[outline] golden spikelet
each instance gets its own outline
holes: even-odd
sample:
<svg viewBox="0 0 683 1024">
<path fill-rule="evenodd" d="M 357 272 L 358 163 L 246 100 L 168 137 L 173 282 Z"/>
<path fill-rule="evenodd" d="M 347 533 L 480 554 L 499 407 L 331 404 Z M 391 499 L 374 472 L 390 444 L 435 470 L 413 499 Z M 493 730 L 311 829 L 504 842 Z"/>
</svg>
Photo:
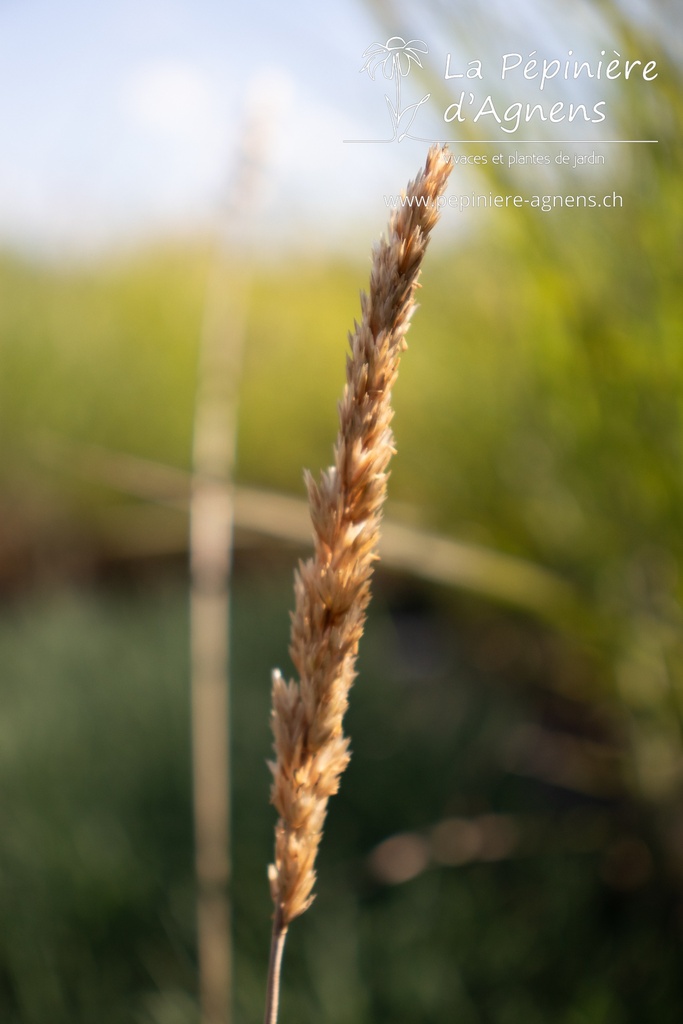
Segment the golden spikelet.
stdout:
<svg viewBox="0 0 683 1024">
<path fill-rule="evenodd" d="M 284 933 L 291 920 L 305 911 L 313 900 L 314 866 L 330 795 L 338 791 L 340 777 L 349 760 L 349 745 L 341 727 L 355 673 L 355 661 L 370 596 L 370 580 L 376 559 L 381 518 L 393 448 L 391 395 L 414 306 L 414 295 L 428 237 L 438 217 L 437 199 L 444 191 L 452 163 L 446 147 L 432 146 L 424 169 L 408 187 L 406 201 L 392 213 L 387 236 L 374 246 L 369 295 L 361 294 L 361 322 L 354 325 L 346 367 L 346 384 L 340 406 L 334 466 L 322 473 L 319 484 L 308 473 L 306 477 L 315 542 L 314 557 L 300 565 L 295 576 L 295 610 L 292 617 L 290 654 L 300 682 L 286 682 L 277 670 L 273 672 L 272 717 L 275 757 L 271 800 L 280 816 L 276 827 L 275 862 L 268 871 L 275 910 L 275 933 Z"/>
</svg>

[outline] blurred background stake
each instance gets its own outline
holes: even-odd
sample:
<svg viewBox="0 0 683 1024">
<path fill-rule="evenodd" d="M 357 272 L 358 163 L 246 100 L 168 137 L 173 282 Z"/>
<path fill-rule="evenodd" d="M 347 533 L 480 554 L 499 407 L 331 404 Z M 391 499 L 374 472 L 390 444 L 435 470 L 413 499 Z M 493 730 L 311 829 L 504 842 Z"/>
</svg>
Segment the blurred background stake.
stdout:
<svg viewBox="0 0 683 1024">
<path fill-rule="evenodd" d="M 263 118 L 255 108 L 247 112 L 242 144 L 221 220 L 219 244 L 207 290 L 200 350 L 193 438 L 193 467 L 190 497 L 190 552 L 191 586 L 190 609 L 192 734 L 199 987 L 202 1024 L 230 1024 L 232 1017 L 232 985 L 230 807 L 229 601 L 234 510 L 233 479 L 236 449 L 238 394 L 246 325 L 249 255 L 234 252 L 243 242 L 235 238 L 234 227 L 254 203 L 262 160 Z"/>
</svg>

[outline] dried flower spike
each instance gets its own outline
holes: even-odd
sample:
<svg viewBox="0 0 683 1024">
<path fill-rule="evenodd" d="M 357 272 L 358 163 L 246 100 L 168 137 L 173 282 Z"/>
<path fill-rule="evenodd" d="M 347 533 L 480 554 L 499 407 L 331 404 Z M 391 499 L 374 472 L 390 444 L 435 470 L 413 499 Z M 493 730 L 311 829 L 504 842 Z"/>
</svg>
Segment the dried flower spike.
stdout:
<svg viewBox="0 0 683 1024">
<path fill-rule="evenodd" d="M 429 235 L 438 218 L 438 199 L 443 193 L 453 163 L 446 148 L 435 145 L 430 148 L 425 167 L 409 185 L 402 204 L 392 213 L 387 236 L 374 246 L 369 294 L 361 294 L 361 322 L 354 325 L 346 368 L 346 384 L 340 406 L 334 466 L 322 474 L 319 484 L 306 474 L 315 545 L 314 557 L 300 565 L 295 576 L 295 610 L 292 617 L 290 654 L 300 682 L 286 682 L 277 670 L 273 673 L 272 722 L 276 760 L 270 765 L 273 775 L 271 801 L 280 815 L 276 828 L 275 862 L 268 870 L 275 911 L 266 1023 L 277 1020 L 277 996 L 280 960 L 287 926 L 313 902 L 314 866 L 330 795 L 337 793 L 340 776 L 349 762 L 349 742 L 343 735 L 342 722 L 355 672 L 355 662 L 370 595 L 370 580 L 375 562 L 393 444 L 391 396 L 409 323 L 415 308 L 414 295 Z"/>
</svg>

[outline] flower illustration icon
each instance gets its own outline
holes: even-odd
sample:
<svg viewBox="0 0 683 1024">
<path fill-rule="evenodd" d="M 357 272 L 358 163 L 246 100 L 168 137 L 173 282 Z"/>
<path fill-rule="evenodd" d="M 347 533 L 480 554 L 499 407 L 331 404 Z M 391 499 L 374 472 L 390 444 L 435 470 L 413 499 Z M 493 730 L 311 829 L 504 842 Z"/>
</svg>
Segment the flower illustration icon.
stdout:
<svg viewBox="0 0 683 1024">
<path fill-rule="evenodd" d="M 411 40 L 407 43 L 402 37 L 392 36 L 383 44 L 374 41 L 361 55 L 366 59 L 359 73 L 366 71 L 374 82 L 378 67 L 382 68 L 383 77 L 388 80 L 395 80 L 396 95 L 394 104 L 385 93 L 385 99 L 387 103 L 392 121 L 393 133 L 392 139 L 383 141 L 401 141 L 407 136 L 418 109 L 430 96 L 429 92 L 418 102 L 401 109 L 401 79 L 409 74 L 412 64 L 423 67 L 419 54 L 428 54 L 428 46 L 421 40 Z M 410 116 L 404 128 L 399 135 L 399 125 L 405 114 Z"/>
<path fill-rule="evenodd" d="M 381 65 L 383 69 L 384 78 L 393 79 L 398 75 L 403 77 L 407 76 L 410 70 L 411 62 L 415 62 L 418 66 L 423 68 L 418 53 L 427 54 L 429 49 L 422 40 L 413 40 L 406 42 L 402 37 L 394 36 L 387 40 L 385 44 L 374 42 L 365 50 L 362 56 L 367 58 L 365 63 L 360 72 L 366 71 L 374 81 L 376 69 Z"/>
</svg>

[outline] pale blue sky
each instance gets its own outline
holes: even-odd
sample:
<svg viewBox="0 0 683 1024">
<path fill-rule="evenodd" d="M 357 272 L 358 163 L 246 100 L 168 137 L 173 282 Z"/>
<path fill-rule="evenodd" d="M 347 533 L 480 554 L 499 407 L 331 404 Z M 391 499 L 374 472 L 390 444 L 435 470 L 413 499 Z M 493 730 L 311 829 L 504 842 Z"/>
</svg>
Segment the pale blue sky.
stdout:
<svg viewBox="0 0 683 1024">
<path fill-rule="evenodd" d="M 398 188 L 407 170 L 421 161 L 423 147 L 412 143 L 412 152 L 350 151 L 343 138 L 373 135 L 386 117 L 382 87 L 359 75 L 363 49 L 382 34 L 359 2 L 299 0 L 283 5 L 256 0 L 240 5 L 209 0 L 123 0 L 103 4 L 77 0 L 0 0 L 0 243 L 57 251 L 77 249 L 204 222 L 216 205 L 239 140 L 247 94 L 262 111 L 269 148 L 266 191 L 259 204 L 288 232 L 296 211 L 305 227 L 328 221 L 330 231 L 344 230 L 351 214 L 362 219 L 364 199 L 375 199 L 389 169 L 388 187 Z"/>
<path fill-rule="evenodd" d="M 410 140 L 385 146 L 347 146 L 343 139 L 383 137 L 390 130 L 384 92 L 393 93 L 394 84 L 359 73 L 368 44 L 387 39 L 388 29 L 375 23 L 361 0 L 291 0 L 287 5 L 257 0 L 242 4 L 204 0 L 0 0 L 0 245 L 59 255 L 77 253 L 173 231 L 186 232 L 211 223 L 240 143 L 248 96 L 268 145 L 264 186 L 255 203 L 255 222 L 275 246 L 341 246 L 360 227 L 373 238 L 387 217 L 381 195 L 398 191 L 421 164 L 427 146 Z M 482 38 L 492 46 L 565 48 L 585 40 L 592 7 L 578 0 L 570 10 L 558 11 L 554 1 L 453 0 L 440 36 L 418 2 L 402 0 L 403 21 L 395 28 L 429 43 L 431 70 L 439 70 L 447 50 L 478 57 Z M 444 127 L 432 118 L 427 105 L 420 112 L 419 133 L 438 134 Z M 415 77 L 402 81 L 407 102 L 419 99 L 420 81 Z M 464 191 L 473 183 L 464 172 L 457 179 Z"/>
</svg>

